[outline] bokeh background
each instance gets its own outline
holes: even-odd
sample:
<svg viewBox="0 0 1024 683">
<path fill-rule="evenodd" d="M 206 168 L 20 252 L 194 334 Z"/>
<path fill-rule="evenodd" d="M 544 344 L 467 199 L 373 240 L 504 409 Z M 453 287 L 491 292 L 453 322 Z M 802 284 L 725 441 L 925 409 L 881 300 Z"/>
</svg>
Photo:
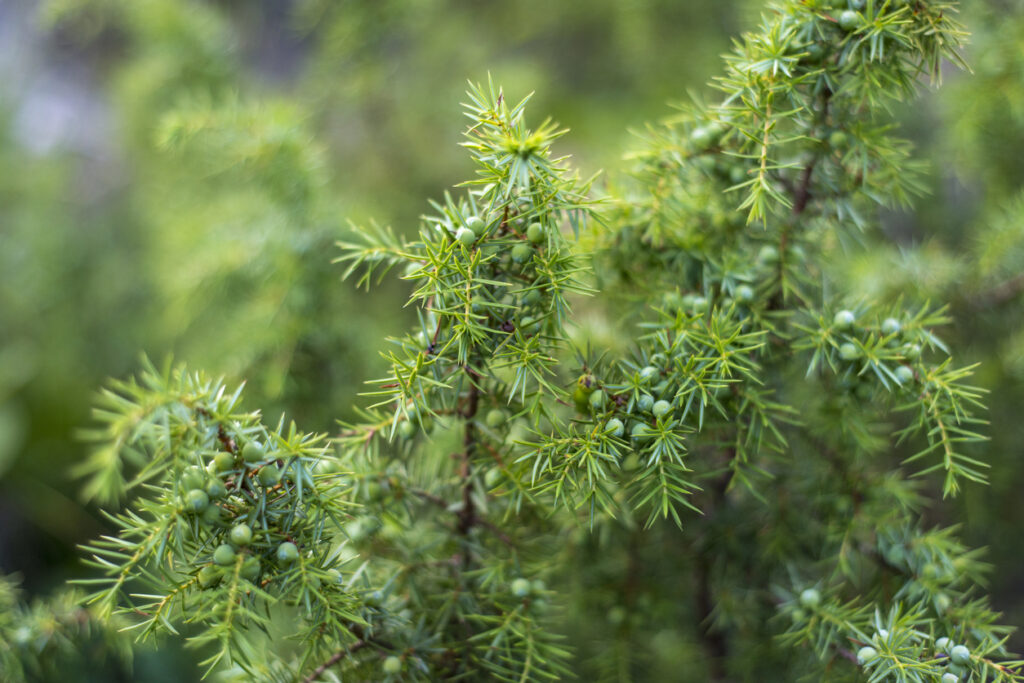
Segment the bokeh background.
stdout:
<svg viewBox="0 0 1024 683">
<path fill-rule="evenodd" d="M 73 472 L 88 448 L 78 436 L 88 424 L 91 399 L 107 377 L 131 374 L 142 351 L 159 360 L 168 355 L 249 386 L 249 403 L 275 418 L 285 410 L 309 430 L 327 431 L 350 414 L 362 382 L 377 373 L 381 338 L 402 329 L 406 291 L 394 283 L 363 293 L 340 281 L 332 245 L 356 224 L 374 221 L 411 233 L 427 203 L 473 171 L 458 145 L 464 122 L 459 107 L 467 80 L 495 79 L 515 99 L 534 90 L 533 117 L 551 116 L 573 131 L 559 145 L 587 175 L 602 169 L 611 178 L 626 172 L 632 130 L 672 113 L 670 103 L 714 96 L 707 85 L 734 36 L 752 25 L 765 3 L 745 0 L 0 0 L 0 574 L 18 573 L 29 596 L 47 594 L 82 571 L 74 546 L 105 530 L 97 510 L 81 502 Z M 993 466 L 992 483 L 928 510 L 932 522 L 961 519 L 967 542 L 988 548 L 994 602 L 1013 624 L 1024 626 L 1024 195 L 1024 1 L 968 0 L 961 18 L 973 35 L 968 53 L 973 75 L 948 70 L 945 87 L 893 113 L 931 167 L 931 193 L 913 212 L 884 215 L 885 238 L 851 252 L 846 265 L 856 288 L 869 295 L 949 302 L 956 322 L 944 334 L 963 362 L 980 362 L 979 380 L 989 392 L 991 441 L 982 454 Z M 190 680 L 196 673 L 177 647 L 139 655 L 137 680 Z M 79 672 L 82 681 L 110 674 Z"/>
</svg>

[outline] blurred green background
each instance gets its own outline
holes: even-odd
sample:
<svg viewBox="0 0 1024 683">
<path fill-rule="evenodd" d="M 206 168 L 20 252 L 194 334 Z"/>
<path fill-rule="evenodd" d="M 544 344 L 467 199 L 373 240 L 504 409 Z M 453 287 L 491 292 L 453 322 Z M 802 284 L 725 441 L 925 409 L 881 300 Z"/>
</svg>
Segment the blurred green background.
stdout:
<svg viewBox="0 0 1024 683">
<path fill-rule="evenodd" d="M 332 245 L 354 224 L 375 220 L 410 233 L 427 202 L 473 171 L 458 144 L 464 120 L 458 108 L 468 79 L 494 78 L 514 99 L 533 91 L 532 120 L 550 115 L 572 131 L 559 146 L 586 173 L 622 174 L 633 130 L 670 113 L 669 102 L 704 96 L 732 37 L 751 25 L 764 4 L 753 0 L 533 0 L 461 2 L 450 0 L 1 0 L 0 5 L 0 573 L 19 573 L 29 594 L 44 594 L 82 571 L 74 546 L 104 530 L 95 509 L 80 503 L 72 471 L 87 449 L 76 434 L 88 424 L 91 399 L 106 377 L 128 375 L 142 351 L 159 360 L 168 355 L 249 385 L 249 407 L 260 407 L 274 419 L 285 409 L 307 429 L 330 431 L 336 419 L 349 416 L 362 382 L 376 373 L 383 336 L 402 330 L 406 292 L 394 282 L 367 294 L 340 282 Z M 853 290 L 877 296 L 950 302 L 957 322 L 945 334 L 962 362 L 982 362 L 980 377 L 990 394 L 992 486 L 973 488 L 929 513 L 935 521 L 963 518 L 968 542 L 989 547 L 994 601 L 1014 624 L 1024 625 L 1024 567 L 1019 546 L 1024 520 L 1024 419 L 1024 193 L 1024 1 L 970 0 L 962 18 L 974 35 L 968 57 L 976 73 L 947 72 L 947 87 L 894 114 L 932 165 L 932 192 L 915 213 L 885 215 L 887 241 L 862 245 L 847 263 Z M 151 681 L 193 675 L 164 667 L 159 675 L 143 657 Z"/>
</svg>

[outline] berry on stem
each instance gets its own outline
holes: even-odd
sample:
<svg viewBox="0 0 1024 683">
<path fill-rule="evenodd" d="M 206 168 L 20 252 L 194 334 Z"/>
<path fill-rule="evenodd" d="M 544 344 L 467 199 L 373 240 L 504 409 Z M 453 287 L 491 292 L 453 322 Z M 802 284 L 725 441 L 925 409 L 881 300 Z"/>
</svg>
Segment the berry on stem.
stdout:
<svg viewBox="0 0 1024 683">
<path fill-rule="evenodd" d="M 524 578 L 517 578 L 512 582 L 511 587 L 512 593 L 517 597 L 523 598 L 529 595 L 531 591 L 531 585 L 530 581 Z"/>
<path fill-rule="evenodd" d="M 820 602 L 820 592 L 813 588 L 807 588 L 800 595 L 800 602 L 802 606 L 809 608 L 816 607 Z"/>
<path fill-rule="evenodd" d="M 456 238 L 463 246 L 469 247 L 473 245 L 477 238 L 473 231 L 465 227 L 460 227 L 456 232 Z"/>
<path fill-rule="evenodd" d="M 622 421 L 617 418 L 612 418 L 605 423 L 605 432 L 610 432 L 612 436 L 619 437 L 623 435 L 625 427 Z"/>
<path fill-rule="evenodd" d="M 225 452 L 220 452 L 215 455 L 213 460 L 215 469 L 220 472 L 231 470 L 234 466 L 234 457 L 231 453 Z"/>
<path fill-rule="evenodd" d="M 857 654 L 857 661 L 862 666 L 876 659 L 878 655 L 877 651 L 872 646 L 865 646 L 860 649 Z"/>
<path fill-rule="evenodd" d="M 242 456 L 246 463 L 254 463 L 262 461 L 266 459 L 266 453 L 263 447 L 258 441 L 252 440 L 245 444 L 242 451 Z"/>
<path fill-rule="evenodd" d="M 841 310 L 834 315 L 833 322 L 833 326 L 840 330 L 849 330 L 854 324 L 856 319 L 854 313 L 848 310 Z"/>
<path fill-rule="evenodd" d="M 473 234 L 477 237 L 481 236 L 485 228 L 485 223 L 479 216 L 470 216 L 466 221 L 466 227 L 473 232 Z"/>
<path fill-rule="evenodd" d="M 663 400 L 659 400 L 652 406 L 652 412 L 656 418 L 660 418 L 667 414 L 671 409 L 671 404 L 667 401 Z"/>
<path fill-rule="evenodd" d="M 231 529 L 230 535 L 230 539 L 232 543 L 238 546 L 246 546 L 252 541 L 253 533 L 251 527 L 247 524 L 242 523 L 235 526 Z"/>
<path fill-rule="evenodd" d="M 841 359 L 848 361 L 856 360 L 860 355 L 860 351 L 855 344 L 848 342 L 842 344 L 839 348 L 839 355 Z"/>
<path fill-rule="evenodd" d="M 216 564 L 223 566 L 231 565 L 235 561 L 236 555 L 236 550 L 230 545 L 225 543 L 218 546 L 213 554 L 213 559 Z"/>
<path fill-rule="evenodd" d="M 900 322 L 896 319 L 891 317 L 884 320 L 881 326 L 881 330 L 884 335 L 889 336 L 897 334 L 901 331 L 902 327 Z"/>
<path fill-rule="evenodd" d="M 382 667 L 385 674 L 392 675 L 399 674 L 403 668 L 402 663 L 399 657 L 393 655 L 387 657 L 384 661 Z"/>
<path fill-rule="evenodd" d="M 856 11 L 850 10 L 845 10 L 840 15 L 838 19 L 838 23 L 841 28 L 847 32 L 851 32 L 857 29 L 861 24 L 861 17 Z"/>
<path fill-rule="evenodd" d="M 534 222 L 527 228 L 527 237 L 530 242 L 537 245 L 543 242 L 546 236 L 543 225 L 538 222 Z"/>
<path fill-rule="evenodd" d="M 955 645 L 950 651 L 950 657 L 953 662 L 960 665 L 965 665 L 969 663 L 971 656 L 970 651 L 965 645 Z"/>
<path fill-rule="evenodd" d="M 194 512 L 201 512 L 205 510 L 209 504 L 209 496 L 204 490 L 198 489 L 191 489 L 186 496 L 186 504 L 188 509 Z"/>
<path fill-rule="evenodd" d="M 276 552 L 276 556 L 279 563 L 284 564 L 291 564 L 299 559 L 299 554 L 297 546 L 293 543 L 287 541 L 280 544 Z"/>
<path fill-rule="evenodd" d="M 275 464 L 267 464 L 259 470 L 258 476 L 260 483 L 266 487 L 272 487 L 279 483 L 280 479 L 280 473 Z"/>
<path fill-rule="evenodd" d="M 492 408 L 487 414 L 485 421 L 488 427 L 492 429 L 496 429 L 502 426 L 506 421 L 506 416 L 503 410 L 496 408 Z"/>
</svg>

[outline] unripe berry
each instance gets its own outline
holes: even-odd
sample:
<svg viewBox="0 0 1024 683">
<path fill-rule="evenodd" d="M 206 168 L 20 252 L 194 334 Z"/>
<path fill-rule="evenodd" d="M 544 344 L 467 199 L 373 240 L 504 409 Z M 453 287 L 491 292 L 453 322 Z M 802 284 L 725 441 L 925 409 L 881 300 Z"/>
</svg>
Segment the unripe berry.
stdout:
<svg viewBox="0 0 1024 683">
<path fill-rule="evenodd" d="M 246 463 L 254 463 L 262 461 L 266 459 L 266 454 L 263 447 L 258 441 L 252 440 L 245 444 L 242 450 L 242 456 Z"/>
<path fill-rule="evenodd" d="M 473 232 L 473 233 L 477 238 L 484 232 L 485 224 L 481 218 L 477 216 L 470 216 L 466 221 L 466 227 Z"/>
<path fill-rule="evenodd" d="M 235 561 L 236 555 L 235 549 L 230 545 L 225 543 L 218 546 L 214 552 L 213 559 L 216 564 L 223 566 L 231 565 Z"/>
<path fill-rule="evenodd" d="M 612 436 L 621 437 L 624 432 L 624 424 L 619 418 L 612 418 L 605 423 L 605 432 L 610 432 Z"/>
<path fill-rule="evenodd" d="M 875 634 L 873 638 L 876 642 L 885 642 L 889 639 L 890 633 L 885 629 L 879 629 Z"/>
<path fill-rule="evenodd" d="M 834 149 L 840 149 L 846 146 L 848 140 L 848 136 L 844 131 L 836 130 L 831 133 L 828 140 L 828 144 Z"/>
<path fill-rule="evenodd" d="M 217 478 L 208 484 L 206 488 L 206 492 L 211 499 L 219 499 L 226 495 L 227 491 L 225 484 Z"/>
<path fill-rule="evenodd" d="M 272 487 L 279 483 L 280 479 L 280 473 L 275 464 L 268 464 L 261 468 L 259 471 L 258 477 L 261 484 L 266 487 Z"/>
<path fill-rule="evenodd" d="M 712 141 L 712 133 L 705 127 L 701 126 L 694 129 L 690 134 L 690 138 L 696 148 L 703 149 L 709 146 Z"/>
<path fill-rule="evenodd" d="M 299 559 L 299 553 L 296 545 L 291 542 L 282 542 L 277 549 L 276 554 L 278 562 L 282 564 L 291 564 Z"/>
<path fill-rule="evenodd" d="M 456 239 L 462 244 L 467 247 L 472 246 L 477 237 L 472 230 L 465 227 L 460 227 L 456 232 Z"/>
<path fill-rule="evenodd" d="M 946 671 L 942 676 L 940 683 L 957 683 L 960 679 L 959 675 Z"/>
<path fill-rule="evenodd" d="M 853 326 L 856 319 L 854 313 L 848 310 L 841 310 L 834 315 L 833 322 L 833 326 L 840 330 L 848 330 Z"/>
<path fill-rule="evenodd" d="M 754 297 L 754 292 L 753 288 L 746 284 L 742 284 L 735 288 L 735 295 L 737 300 L 744 303 L 752 301 Z"/>
<path fill-rule="evenodd" d="M 532 257 L 533 251 L 531 246 L 524 244 L 516 244 L 511 251 L 511 258 L 516 263 L 524 263 Z"/>
<path fill-rule="evenodd" d="M 691 306 L 693 311 L 700 313 L 706 311 L 708 307 L 708 301 L 705 297 L 701 296 L 695 296 L 692 300 Z"/>
<path fill-rule="evenodd" d="M 866 5 L 866 0 L 850 0 L 849 5 L 852 9 L 860 11 L 864 9 Z"/>
<path fill-rule="evenodd" d="M 758 259 L 762 264 L 773 264 L 777 262 L 779 257 L 777 249 L 773 246 L 769 245 L 765 245 L 759 250 Z"/>
<path fill-rule="evenodd" d="M 840 27 L 847 32 L 855 31 L 861 24 L 861 17 L 857 12 L 850 10 L 845 10 L 840 15 L 838 21 Z"/>
<path fill-rule="evenodd" d="M 643 440 L 649 436 L 647 425 L 641 422 L 634 425 L 631 430 L 631 438 L 638 440 Z"/>
<path fill-rule="evenodd" d="M 484 477 L 484 481 L 487 489 L 493 489 L 500 483 L 503 478 L 503 473 L 498 467 L 493 467 L 488 469 Z"/>
<path fill-rule="evenodd" d="M 807 608 L 815 608 L 820 602 L 820 594 L 816 589 L 808 588 L 803 591 L 800 595 L 800 604 Z"/>
<path fill-rule="evenodd" d="M 897 367 L 894 374 L 895 374 L 897 382 L 902 385 L 911 383 L 914 379 L 914 373 L 912 369 L 906 366 L 902 365 Z"/>
<path fill-rule="evenodd" d="M 652 412 L 656 418 L 661 418 L 671 410 L 671 405 L 668 401 L 660 400 L 655 402 L 652 408 Z"/>
<path fill-rule="evenodd" d="M 936 650 L 948 653 L 953 644 L 952 640 L 947 637 L 941 637 L 935 641 Z"/>
<path fill-rule="evenodd" d="M 386 675 L 395 675 L 400 673 L 403 667 L 400 658 L 392 655 L 387 657 L 384 661 L 382 667 Z"/>
<path fill-rule="evenodd" d="M 531 589 L 532 593 L 537 594 L 543 593 L 546 589 L 546 584 L 542 580 L 536 579 L 531 582 Z"/>
<path fill-rule="evenodd" d="M 894 318 L 886 318 L 881 325 L 881 330 L 884 335 L 889 336 L 897 334 L 901 331 L 902 327 L 900 322 Z"/>
<path fill-rule="evenodd" d="M 639 376 L 641 383 L 645 384 L 649 383 L 658 377 L 659 373 L 658 369 L 652 366 L 647 366 L 642 368 Z"/>
<path fill-rule="evenodd" d="M 517 578 L 512 582 L 511 587 L 512 593 L 517 597 L 523 598 L 529 595 L 531 590 L 531 585 L 530 581 L 524 578 Z"/>
<path fill-rule="evenodd" d="M 603 390 L 598 389 L 591 394 L 589 398 L 589 405 L 595 410 L 600 410 L 604 408 L 606 401 L 606 396 Z"/>
<path fill-rule="evenodd" d="M 526 315 L 522 317 L 519 323 L 519 327 L 524 334 L 529 335 L 535 334 L 539 331 L 540 323 L 534 317 Z"/>
<path fill-rule="evenodd" d="M 247 524 L 242 523 L 233 527 L 230 532 L 230 539 L 232 543 L 238 546 L 247 546 L 252 541 L 253 533 L 251 527 Z"/>
<path fill-rule="evenodd" d="M 334 568 L 330 568 L 332 569 L 327 570 L 327 579 L 328 583 L 340 584 L 343 579 L 341 572 Z"/>
<path fill-rule="evenodd" d="M 637 400 L 637 406 L 641 411 L 648 412 L 652 410 L 654 403 L 653 397 L 649 394 L 640 394 Z"/>
<path fill-rule="evenodd" d="M 220 579 L 220 571 L 215 567 L 211 565 L 207 565 L 200 570 L 197 576 L 198 582 L 202 588 L 207 588 L 216 584 Z"/>
<path fill-rule="evenodd" d="M 206 478 L 206 476 L 202 468 L 195 466 L 189 466 L 183 471 L 181 481 L 183 486 L 187 489 L 199 489 L 203 488 Z"/>
<path fill-rule="evenodd" d="M 209 504 L 209 497 L 207 493 L 200 489 L 191 489 L 186 495 L 185 505 L 188 510 L 194 512 L 203 512 Z"/>
<path fill-rule="evenodd" d="M 397 430 L 400 437 L 405 440 L 411 439 L 416 433 L 416 427 L 411 420 L 405 420 L 398 424 Z"/>
<path fill-rule="evenodd" d="M 910 344 L 905 346 L 903 350 L 904 355 L 907 359 L 912 361 L 920 358 L 922 352 L 921 347 L 917 344 Z"/>
<path fill-rule="evenodd" d="M 245 559 L 240 569 L 240 576 L 249 581 L 254 581 L 258 578 L 260 571 L 260 560 L 256 557 L 250 556 Z"/>
<path fill-rule="evenodd" d="M 545 239 L 545 231 L 543 226 L 538 222 L 534 222 L 527 228 L 527 237 L 530 242 L 536 245 L 542 243 Z"/>
<path fill-rule="evenodd" d="M 213 461 L 216 470 L 222 472 L 230 470 L 234 467 L 234 457 L 231 453 L 225 452 L 219 452 L 214 456 Z"/>
<path fill-rule="evenodd" d="M 488 427 L 492 429 L 496 429 L 502 426 L 506 421 L 506 416 L 503 410 L 497 408 L 493 408 L 488 413 L 485 420 Z"/>
<path fill-rule="evenodd" d="M 202 519 L 205 523 L 212 524 L 219 524 L 223 521 L 221 508 L 215 505 L 209 505 L 202 513 Z"/>
<path fill-rule="evenodd" d="M 855 360 L 860 356 L 860 352 L 858 348 L 855 344 L 847 342 L 843 344 L 839 347 L 839 352 L 840 358 L 847 361 L 851 361 Z"/>
<path fill-rule="evenodd" d="M 969 649 L 963 645 L 955 645 L 950 651 L 950 657 L 953 662 L 960 665 L 967 665 L 970 661 L 971 657 Z"/>
<path fill-rule="evenodd" d="M 878 654 L 874 647 L 866 646 L 860 649 L 857 654 L 857 660 L 859 665 L 864 665 L 874 660 Z"/>
</svg>

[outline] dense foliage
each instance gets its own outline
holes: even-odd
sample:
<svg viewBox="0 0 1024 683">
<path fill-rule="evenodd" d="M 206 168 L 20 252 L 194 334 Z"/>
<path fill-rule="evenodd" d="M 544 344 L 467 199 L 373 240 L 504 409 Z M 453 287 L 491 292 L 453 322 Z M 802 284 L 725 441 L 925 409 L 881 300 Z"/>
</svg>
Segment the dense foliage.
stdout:
<svg viewBox="0 0 1024 683">
<path fill-rule="evenodd" d="M 86 547 L 93 568 L 78 638 L 108 633 L 107 619 L 123 620 L 142 637 L 184 635 L 216 675 L 274 680 L 548 680 L 576 675 L 587 680 L 736 680 L 1009 681 L 1024 678 L 1005 644 L 1010 632 L 984 593 L 987 567 L 950 526 L 926 518 L 928 502 L 988 484 L 984 391 L 946 336 L 951 308 L 926 299 L 947 289 L 902 287 L 898 269 L 858 280 L 849 265 L 866 246 L 882 240 L 885 212 L 912 206 L 928 182 L 923 166 L 893 127 L 892 108 L 941 76 L 943 60 L 962 67 L 963 31 L 950 2 L 784 0 L 766 10 L 759 27 L 737 41 L 710 95 L 642 134 L 629 175 L 597 189 L 556 152 L 566 132 L 549 121 L 531 127 L 525 100 L 511 100 L 493 83 L 472 86 L 464 109 L 470 121 L 463 143 L 476 174 L 431 206 L 415 231 L 357 227 L 338 243 L 341 271 L 358 285 L 402 282 L 415 317 L 410 328 L 384 342 L 384 377 L 371 383 L 362 407 L 330 436 L 306 433 L 282 417 L 273 426 L 243 405 L 242 390 L 170 363 L 109 387 L 97 404 L 93 454 L 77 468 L 87 496 L 105 507 L 114 530 Z M 161 120 L 157 141 L 190 160 L 157 169 L 202 192 L 198 213 L 228 205 L 302 226 L 330 207 L 316 180 L 318 157 L 288 109 L 192 103 Z M 267 253 L 287 254 L 301 293 L 318 284 L 304 268 L 328 231 L 298 232 Z M 296 341 L 318 325 L 314 296 L 295 308 L 276 300 Z M 1011 248 L 989 252 L 996 296 L 1015 297 Z M 0 652 L 34 666 L 49 645 L 25 632 Z M 992 229 L 1016 245 L 1011 207 Z M 216 182 L 190 180 L 209 153 Z M 0 629 L 26 629 L 16 612 Z M 225 325 L 245 335 L 244 316 Z M 231 223 L 210 219 L 232 240 Z"/>
</svg>

